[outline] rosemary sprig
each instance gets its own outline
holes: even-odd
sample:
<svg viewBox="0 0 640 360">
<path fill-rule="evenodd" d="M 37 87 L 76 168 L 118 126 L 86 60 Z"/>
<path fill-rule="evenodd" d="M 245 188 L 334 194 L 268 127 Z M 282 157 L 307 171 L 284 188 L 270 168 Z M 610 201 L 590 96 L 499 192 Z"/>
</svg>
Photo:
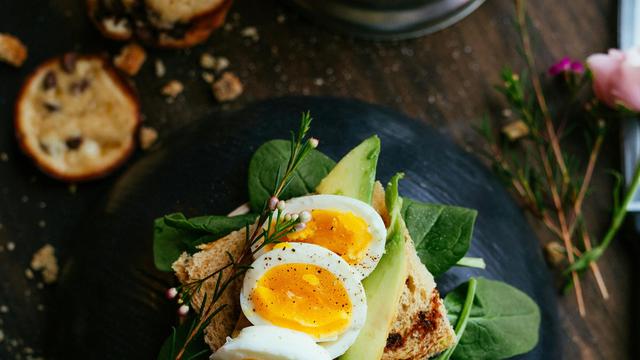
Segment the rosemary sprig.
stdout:
<svg viewBox="0 0 640 360">
<path fill-rule="evenodd" d="M 297 133 L 291 132 L 291 143 L 290 156 L 284 169 L 278 169 L 274 188 L 271 197 L 266 201 L 260 214 L 253 228 L 247 225 L 245 229 L 246 237 L 243 251 L 237 259 L 227 252 L 228 262 L 213 272 L 204 277 L 168 290 L 167 296 L 173 298 L 179 295 L 179 314 L 184 316 L 189 312 L 189 304 L 194 304 L 197 295 L 202 293 L 202 299 L 185 341 L 181 344 L 175 344 L 175 330 L 173 334 L 173 345 L 170 358 L 178 360 L 183 359 L 187 347 L 197 334 L 204 330 L 214 317 L 222 311 L 226 305 L 219 303 L 224 292 L 234 281 L 243 276 L 250 267 L 245 262 L 266 246 L 278 242 L 288 234 L 294 231 L 302 230 L 312 216 L 306 211 L 299 214 L 284 214 L 285 202 L 278 199 L 290 183 L 296 170 L 311 150 L 318 146 L 318 140 L 307 136 L 312 120 L 310 112 L 302 113 L 299 129 Z M 215 281 L 212 293 L 207 293 L 203 287 L 209 281 Z"/>
<path fill-rule="evenodd" d="M 503 84 L 497 88 L 504 96 L 517 120 L 516 132 L 507 132 L 509 138 L 499 135 L 499 129 L 494 128 L 488 118 L 483 121 L 480 132 L 488 144 L 486 153 L 498 175 L 510 185 L 521 204 L 533 215 L 538 218 L 559 241 L 568 264 L 564 273 L 575 292 L 579 313 L 585 317 L 586 308 L 582 292 L 580 273 L 588 270 L 592 272 L 603 298 L 608 298 L 608 292 L 597 262 L 616 234 L 626 214 L 626 204 L 640 183 L 640 172 L 636 175 L 627 196 L 620 202 L 615 194 L 613 217 L 611 225 L 600 244 L 593 244 L 587 225 L 583 218 L 583 208 L 590 192 L 591 182 L 609 125 L 604 119 L 608 117 L 618 117 L 621 112 L 613 113 L 594 99 L 593 94 L 585 91 L 592 78 L 590 72 L 579 73 L 565 72 L 560 78 L 569 95 L 565 98 L 555 93 L 553 97 L 549 96 L 536 67 L 530 36 L 525 0 L 514 0 L 517 30 L 519 34 L 526 71 L 518 74 L 507 68 L 501 73 Z M 563 144 L 563 140 L 578 128 L 584 130 L 588 155 L 586 164 L 580 163 Z M 569 118 L 582 119 L 578 124 L 569 123 Z"/>
</svg>

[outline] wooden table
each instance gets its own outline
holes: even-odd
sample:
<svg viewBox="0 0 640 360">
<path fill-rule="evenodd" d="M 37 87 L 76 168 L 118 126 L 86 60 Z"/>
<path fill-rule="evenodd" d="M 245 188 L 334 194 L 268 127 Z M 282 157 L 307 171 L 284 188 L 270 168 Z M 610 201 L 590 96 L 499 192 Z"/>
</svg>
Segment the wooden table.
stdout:
<svg viewBox="0 0 640 360">
<path fill-rule="evenodd" d="M 513 7 L 509 0 L 489 0 L 478 11 L 453 27 L 421 39 L 393 42 L 373 42 L 351 39 L 314 24 L 291 9 L 282 7 L 276 0 L 237 1 L 230 14 L 227 29 L 219 31 L 203 46 L 187 51 L 150 51 L 150 59 L 135 80 L 139 89 L 158 93 L 143 99 L 143 109 L 157 108 L 163 116 L 147 117 L 146 124 L 158 129 L 161 141 L 182 126 L 207 116 L 207 121 L 217 121 L 211 110 L 230 111 L 256 100 L 285 95 L 327 95 L 352 97 L 392 107 L 435 127 L 472 152 L 483 144 L 473 128 L 485 112 L 500 114 L 504 105 L 492 86 L 498 82 L 500 69 L 508 64 L 517 69 L 523 67 L 517 53 L 517 37 L 512 23 Z M 608 301 L 603 301 L 591 276 L 583 276 L 589 315 L 584 320 L 577 314 L 574 295 L 560 296 L 560 313 L 565 343 L 564 359 L 623 359 L 638 354 L 638 344 L 631 342 L 632 327 L 638 328 L 633 319 L 640 319 L 631 303 L 638 303 L 638 294 L 633 285 L 631 253 L 636 235 L 628 228 L 600 262 L 611 296 Z M 617 3 L 612 0 L 570 1 L 537 0 L 530 2 L 530 14 L 539 37 L 534 43 L 541 71 L 557 59 L 566 55 L 580 59 L 615 45 Z M 47 319 L 37 304 L 47 303 L 56 289 L 37 290 L 32 282 L 27 306 L 12 310 L 20 314 L 12 317 L 0 313 L 0 329 L 4 329 L 5 341 L 0 343 L 0 358 L 25 357 L 27 346 L 39 355 L 46 347 L 46 329 L 31 332 L 14 319 L 27 319 L 27 324 L 42 324 Z M 206 52 L 230 59 L 230 69 L 240 75 L 246 91 L 238 101 L 222 106 L 215 103 L 208 87 L 201 79 L 196 55 L 192 68 L 176 67 L 182 56 Z M 617 133 L 612 132 L 594 180 L 594 193 L 587 207 L 589 220 L 599 232 L 607 225 L 611 182 L 604 169 L 619 167 Z M 158 90 L 142 84 L 156 83 L 152 61 L 160 56 L 169 68 L 165 79 L 179 79 L 185 83 L 186 91 L 172 104 L 168 104 Z M 24 282 L 22 272 L 37 246 L 33 245 L 11 255 L 0 253 L 0 271 L 11 271 L 11 281 Z M 9 99 L 0 99 L 3 143 L 7 144 L 11 135 Z M 64 231 L 51 232 L 47 241 L 55 245 L 64 264 L 66 246 Z M 257 41 L 240 35 L 241 29 L 255 25 L 260 36 Z M 87 186 L 87 193 L 97 194 L 108 187 L 110 180 Z M 20 170 L 26 180 L 43 178 L 34 171 Z M 83 200 L 63 200 L 87 205 L 91 202 L 87 194 Z M 32 334 L 27 339 L 11 333 L 15 327 L 19 333 Z M 21 29 L 14 21 L 14 27 L 5 30 L 19 34 Z M 537 229 L 541 238 L 549 239 L 543 229 Z M 0 233 L 0 244 L 5 245 L 8 239 Z M 16 152 L 13 144 L 1 151 Z M 100 43 L 79 48 L 100 48 Z M 9 339 L 17 343 L 8 350 Z M 560 354 L 550 354 L 548 358 L 561 358 Z M 84 16 L 76 11 L 68 16 Z M 25 19 L 30 14 L 14 14 Z M 73 220 L 64 225 L 71 229 Z M 22 170 L 28 165 L 15 165 Z M 110 51 L 118 48 L 111 43 Z M 5 289 L 10 283 L 0 283 Z M 18 156 L 15 161 L 25 161 Z"/>
</svg>

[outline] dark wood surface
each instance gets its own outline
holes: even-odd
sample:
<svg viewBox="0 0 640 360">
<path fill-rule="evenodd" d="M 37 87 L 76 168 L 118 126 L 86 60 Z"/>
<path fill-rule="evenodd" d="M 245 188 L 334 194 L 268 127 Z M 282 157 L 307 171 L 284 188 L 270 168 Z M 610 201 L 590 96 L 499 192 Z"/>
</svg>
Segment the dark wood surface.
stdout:
<svg viewBox="0 0 640 360">
<path fill-rule="evenodd" d="M 500 113 L 503 105 L 494 90 L 501 67 L 508 64 L 519 69 L 516 34 L 512 24 L 513 4 L 507 0 L 490 0 L 467 19 L 448 29 L 421 39 L 395 42 L 372 42 L 352 39 L 316 25 L 273 0 L 253 1 L 237 1 L 229 16 L 230 29 L 218 31 L 205 45 L 186 51 L 173 52 L 152 50 L 144 69 L 134 80 L 140 92 L 157 94 L 144 96 L 142 107 L 164 115 L 146 118 L 146 124 L 158 128 L 161 142 L 180 127 L 209 115 L 209 121 L 216 121 L 216 112 L 237 109 L 252 101 L 290 94 L 329 95 L 351 97 L 391 107 L 432 125 L 472 152 L 482 144 L 473 128 L 485 112 Z M 31 350 L 40 355 L 47 346 L 47 314 L 56 286 L 39 287 L 37 280 L 26 279 L 24 273 L 33 252 L 45 243 L 56 245 L 60 262 L 64 264 L 68 238 L 82 210 L 64 210 L 86 206 L 110 185 L 110 179 L 78 187 L 78 196 L 38 174 L 18 152 L 12 139 L 11 108 L 19 82 L 13 79 L 23 76 L 39 62 L 68 49 L 116 51 L 117 45 L 104 41 L 80 43 L 98 37 L 86 21 L 73 20 L 63 35 L 44 28 L 54 38 L 41 48 L 35 38 L 25 37 L 32 53 L 24 69 L 16 70 L 0 66 L 0 147 L 0 151 L 9 154 L 8 162 L 0 164 L 1 207 L 7 208 L 9 203 L 22 204 L 2 213 L 0 233 L 0 284 L 3 294 L 14 288 L 26 289 L 21 301 L 0 296 L 0 305 L 6 305 L 7 313 L 0 313 L 0 324 L 4 337 L 0 345 L 0 358 L 25 358 Z M 565 344 L 563 359 L 621 359 L 637 357 L 637 345 L 632 340 L 633 327 L 640 318 L 631 305 L 639 302 L 632 267 L 632 248 L 637 235 L 627 228 L 600 263 L 611 295 L 608 301 L 602 301 L 591 275 L 585 274 L 584 283 L 588 314 L 586 319 L 579 318 L 573 295 L 560 296 L 560 314 Z M 538 35 L 535 44 L 541 72 L 556 59 L 566 55 L 579 58 L 615 45 L 617 2 L 612 0 L 570 1 L 537 0 L 530 3 L 530 13 Z M 206 84 L 201 80 L 197 58 L 204 51 L 229 58 L 232 70 L 239 75 L 246 87 L 241 99 L 226 105 L 216 104 Z M 608 222 L 611 182 L 604 169 L 619 167 L 617 134 L 612 133 L 594 180 L 594 188 L 587 215 L 596 230 L 602 230 Z M 36 17 L 10 0 L 1 0 L 0 7 L 9 18 L 0 29 L 20 36 L 34 31 L 47 15 Z M 172 105 L 160 95 L 160 84 L 174 78 L 185 82 L 186 90 Z M 67 19 L 85 16 L 71 0 L 50 2 L 51 15 Z M 167 75 L 161 80 L 154 78 L 153 63 L 156 58 L 163 58 L 167 67 Z M 59 188 L 59 193 L 41 209 L 42 185 Z M 257 41 L 240 36 L 241 29 L 254 25 L 260 34 Z M 66 219 L 52 226 L 50 220 L 62 210 Z M 17 248 L 11 252 L 5 249 L 8 242 L 14 242 Z M 192 66 L 184 66 L 184 57 L 191 59 Z M 13 229 L 10 224 L 20 222 L 27 224 Z M 539 237 L 549 239 L 540 228 Z M 41 219 L 48 225 L 39 229 Z"/>
</svg>

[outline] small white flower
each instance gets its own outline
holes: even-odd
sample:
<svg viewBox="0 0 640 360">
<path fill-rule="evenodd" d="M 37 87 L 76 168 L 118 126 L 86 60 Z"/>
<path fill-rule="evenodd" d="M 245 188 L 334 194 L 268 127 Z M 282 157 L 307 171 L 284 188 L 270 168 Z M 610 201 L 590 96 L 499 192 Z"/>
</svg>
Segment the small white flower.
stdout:
<svg viewBox="0 0 640 360">
<path fill-rule="evenodd" d="M 188 313 L 190 309 L 189 306 L 185 305 L 181 305 L 178 309 L 178 315 L 181 316 L 186 316 Z"/>
<path fill-rule="evenodd" d="M 281 211 L 283 211 L 285 208 L 286 204 L 284 200 L 281 200 L 277 202 L 277 209 Z"/>
<path fill-rule="evenodd" d="M 311 138 L 310 137 L 309 142 L 312 148 L 317 148 L 319 144 L 319 140 L 316 138 Z"/>
<path fill-rule="evenodd" d="M 271 211 L 274 211 L 276 208 L 279 202 L 278 198 L 274 196 L 273 196 L 269 199 L 268 206 Z"/>
<path fill-rule="evenodd" d="M 294 228 L 295 231 L 301 231 L 305 229 L 306 228 L 306 224 L 304 223 L 299 223 L 295 225 Z"/>
<path fill-rule="evenodd" d="M 306 211 L 302 211 L 299 216 L 301 224 L 302 223 L 306 223 L 310 221 L 312 217 L 310 212 L 305 210 Z"/>
<path fill-rule="evenodd" d="M 297 214 L 292 214 L 291 216 L 291 220 L 294 221 L 298 220 L 299 215 Z"/>
<path fill-rule="evenodd" d="M 168 300 L 169 299 L 173 299 L 177 296 L 178 292 L 176 288 L 174 287 L 167 289 L 166 293 L 165 294 Z"/>
<path fill-rule="evenodd" d="M 284 215 L 284 220 L 288 222 L 291 221 L 292 217 L 290 213 L 289 215 L 288 213 Z"/>
</svg>

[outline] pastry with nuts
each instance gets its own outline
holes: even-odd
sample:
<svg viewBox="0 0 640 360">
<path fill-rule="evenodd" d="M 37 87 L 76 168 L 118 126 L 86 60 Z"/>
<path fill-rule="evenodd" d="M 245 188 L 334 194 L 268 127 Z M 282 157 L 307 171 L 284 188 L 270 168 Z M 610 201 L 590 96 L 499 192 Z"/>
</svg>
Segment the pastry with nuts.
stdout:
<svg viewBox="0 0 640 360">
<path fill-rule="evenodd" d="M 16 135 L 22 149 L 46 173 L 53 177 L 70 182 L 84 181 L 104 176 L 124 162 L 135 148 L 135 135 L 140 122 L 139 102 L 132 90 L 109 64 L 107 60 L 97 56 L 69 53 L 64 56 L 48 60 L 37 68 L 26 80 L 19 94 L 15 107 L 15 123 Z"/>
<path fill-rule="evenodd" d="M 179 1 L 167 0 L 87 0 L 89 15 L 103 36 L 117 40 L 129 40 L 135 38 L 148 44 L 164 48 L 183 48 L 193 46 L 206 40 L 214 30 L 221 26 L 233 0 L 183 0 Z"/>
</svg>

